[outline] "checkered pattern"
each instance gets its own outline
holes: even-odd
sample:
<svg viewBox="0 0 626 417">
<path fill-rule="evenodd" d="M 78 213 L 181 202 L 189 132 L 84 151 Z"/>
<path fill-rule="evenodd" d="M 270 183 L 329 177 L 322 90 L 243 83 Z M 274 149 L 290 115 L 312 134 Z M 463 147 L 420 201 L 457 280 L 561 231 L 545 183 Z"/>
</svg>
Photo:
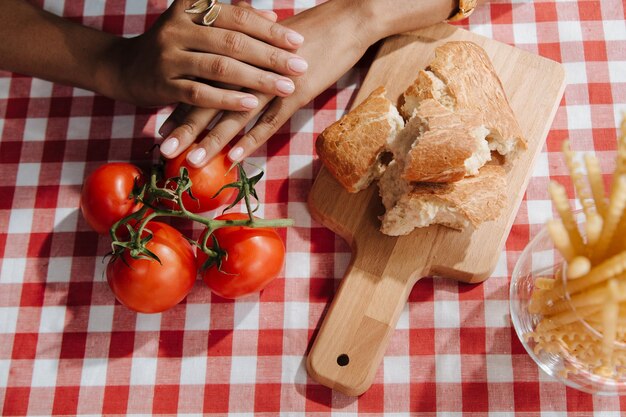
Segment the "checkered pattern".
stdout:
<svg viewBox="0 0 626 417">
<path fill-rule="evenodd" d="M 9 73 L 0 73 L 0 407 L 2 415 L 144 415 L 148 414 L 227 415 L 406 415 L 409 411 L 430 416 L 590 416 L 619 416 L 626 404 L 621 398 L 596 398 L 565 387 L 540 373 L 515 336 L 508 315 L 508 288 L 510 273 L 521 251 L 553 211 L 547 195 L 548 179 L 567 180 L 559 151 L 561 141 L 569 137 L 575 150 L 596 151 L 605 173 L 610 173 L 615 150 L 616 126 L 626 107 L 626 7 L 623 0 L 534 2 L 516 0 L 480 7 L 465 25 L 470 30 L 565 63 L 569 84 L 512 230 L 492 278 L 481 285 L 464 285 L 449 281 L 424 279 L 414 287 L 371 390 L 358 399 L 345 397 L 308 379 L 303 365 L 305 354 L 325 309 L 351 257 L 346 243 L 310 219 L 305 201 L 318 167 L 313 145 L 316 135 L 345 111 L 366 72 L 371 56 L 292 118 L 291 122 L 253 159 L 267 169 L 259 188 L 266 217 L 288 216 L 296 220 L 296 226 L 283 232 L 288 251 L 284 273 L 260 295 L 234 302 L 214 297 L 200 281 L 185 303 L 161 315 L 136 315 L 116 303 L 103 278 L 102 255 L 108 251 L 108 241 L 91 232 L 77 210 L 80 186 L 85 176 L 105 161 L 122 160 L 148 165 L 145 153 L 168 111 L 142 110 L 79 90 Z M 166 6 L 166 0 L 38 0 L 44 8 L 94 27 L 131 36 L 143 32 Z M 258 8 L 274 8 L 282 18 L 319 3 L 312 0 L 253 0 Z"/>
</svg>

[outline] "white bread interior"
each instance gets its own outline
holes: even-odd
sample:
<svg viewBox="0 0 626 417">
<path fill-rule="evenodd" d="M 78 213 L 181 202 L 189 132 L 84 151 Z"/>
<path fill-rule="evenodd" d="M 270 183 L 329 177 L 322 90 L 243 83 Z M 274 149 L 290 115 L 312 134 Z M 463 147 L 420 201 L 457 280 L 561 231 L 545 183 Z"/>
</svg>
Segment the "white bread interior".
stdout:
<svg viewBox="0 0 626 417">
<path fill-rule="evenodd" d="M 496 219 L 506 204 L 506 173 L 501 166 L 487 165 L 482 168 L 477 176 L 465 178 L 461 181 L 445 184 L 421 183 L 409 183 L 398 176 L 398 164 L 392 161 L 379 182 L 379 190 L 386 212 L 381 218 L 381 233 L 392 236 L 399 236 L 408 234 L 416 228 L 426 227 L 434 224 L 438 224 L 458 230 L 462 230 L 470 226 L 475 227 L 486 221 Z"/>
</svg>

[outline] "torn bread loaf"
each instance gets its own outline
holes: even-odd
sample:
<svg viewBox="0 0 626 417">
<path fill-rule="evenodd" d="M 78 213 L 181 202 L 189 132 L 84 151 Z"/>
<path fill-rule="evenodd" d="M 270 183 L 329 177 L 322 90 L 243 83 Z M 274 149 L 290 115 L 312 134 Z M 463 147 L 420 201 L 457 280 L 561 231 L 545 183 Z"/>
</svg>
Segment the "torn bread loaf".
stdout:
<svg viewBox="0 0 626 417">
<path fill-rule="evenodd" d="M 423 100 L 433 99 L 454 112 L 473 113 L 479 118 L 480 122 L 489 132 L 486 138 L 490 148 L 502 155 L 512 154 L 519 149 L 525 149 L 527 145 L 500 81 L 489 58 L 483 49 L 474 43 L 465 41 L 456 41 L 446 43 L 436 49 L 434 58 L 427 69 L 420 72 L 416 80 L 403 94 L 404 103 L 401 109 L 403 116 L 408 119 L 412 118 L 415 112 L 419 112 L 419 105 Z"/>
<path fill-rule="evenodd" d="M 477 175 L 479 170 L 487 161 L 491 160 L 491 154 L 486 137 L 490 132 L 482 125 L 482 119 L 475 113 L 454 112 L 434 99 L 427 99 L 419 102 L 411 120 L 390 145 L 394 158 L 402 168 L 401 177 L 407 181 L 422 182 L 435 182 L 439 183 L 458 181 L 467 176 Z"/>
<path fill-rule="evenodd" d="M 383 160 L 384 153 L 388 148 L 388 144 L 404 126 L 404 122 L 397 109 L 392 102 L 385 97 L 385 87 L 380 87 L 371 93 L 369 97 L 347 114 L 324 130 L 316 142 L 316 148 L 319 155 L 324 164 L 331 173 L 343 186 L 348 191 L 354 193 L 366 188 L 370 185 L 372 181 L 380 177 L 385 167 Z"/>
<path fill-rule="evenodd" d="M 407 119 L 406 126 L 391 102 L 385 98 L 385 88 L 378 88 L 360 105 L 322 133 L 315 144 L 325 166 L 344 188 L 353 193 L 367 187 L 372 181 L 378 179 L 379 192 L 386 210 L 382 220 L 381 232 L 393 236 L 406 235 L 416 228 L 439 224 L 459 230 L 497 218 L 507 203 L 505 168 L 497 165 L 486 165 L 492 158 L 492 150 L 504 155 L 505 163 L 516 151 L 526 149 L 526 144 L 498 77 L 486 53 L 476 44 L 469 42 L 450 42 L 436 49 L 435 58 L 426 71 L 420 71 L 416 81 L 405 91 L 402 112 Z M 385 165 L 390 154 L 394 159 Z"/>
<path fill-rule="evenodd" d="M 462 230 L 471 225 L 475 227 L 486 221 L 496 219 L 506 204 L 506 174 L 504 169 L 497 165 L 484 165 L 477 176 L 467 177 L 460 181 L 446 184 L 420 183 L 409 183 L 400 177 L 397 163 L 393 160 L 379 182 L 380 193 L 387 212 L 382 217 L 381 232 L 388 235 L 397 236 L 409 234 L 415 228 L 439 224 L 455 229 Z"/>
</svg>

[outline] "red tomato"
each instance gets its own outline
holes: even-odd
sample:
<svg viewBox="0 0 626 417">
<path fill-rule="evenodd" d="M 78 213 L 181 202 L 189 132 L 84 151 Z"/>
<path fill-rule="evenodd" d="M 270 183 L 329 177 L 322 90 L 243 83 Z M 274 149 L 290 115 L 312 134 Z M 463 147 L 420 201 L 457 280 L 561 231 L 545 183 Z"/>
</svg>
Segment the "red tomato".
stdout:
<svg viewBox="0 0 626 417">
<path fill-rule="evenodd" d="M 107 234 L 114 223 L 141 208 L 143 204 L 137 204 L 133 199 L 129 198 L 136 179 L 141 182 L 143 178 L 141 170 L 134 165 L 127 163 L 108 163 L 99 167 L 86 179 L 81 192 L 80 207 L 84 217 L 93 230 L 100 234 Z"/>
<path fill-rule="evenodd" d="M 183 203 L 186 209 L 195 213 L 203 212 L 213 210 L 227 203 L 234 194 L 236 190 L 231 188 L 223 190 L 217 197 L 213 198 L 218 191 L 225 185 L 237 181 L 237 169 L 228 170 L 232 163 L 227 157 L 228 149 L 225 148 L 205 166 L 199 169 L 190 167 L 186 160 L 187 153 L 198 146 L 194 144 L 186 151 L 174 159 L 167 161 L 165 165 L 165 176 L 168 178 L 179 176 L 180 170 L 183 166 L 187 168 L 192 184 L 192 193 L 197 200 L 193 200 L 188 193 L 183 193 Z"/>
<path fill-rule="evenodd" d="M 283 242 L 277 232 L 271 228 L 254 228 L 240 226 L 219 228 L 213 233 L 221 249 L 226 251 L 227 255 L 222 261 L 221 272 L 215 265 L 201 272 L 204 281 L 214 293 L 225 298 L 237 298 L 261 291 L 282 271 L 285 255 L 285 248 Z M 246 219 L 249 215 L 241 213 L 231 213 L 217 217 L 218 220 Z M 200 268 L 208 258 L 200 249 L 198 255 L 198 264 Z"/>
<path fill-rule="evenodd" d="M 146 248 L 159 257 L 161 264 L 155 260 L 141 259 L 133 259 L 126 249 L 121 256 L 109 263 L 106 273 L 108 282 L 117 299 L 128 308 L 135 311 L 145 313 L 155 313 L 164 311 L 176 305 L 184 299 L 193 287 L 197 274 L 196 260 L 192 245 L 174 228 L 166 224 L 158 222 L 149 222 L 146 227 L 153 235 L 152 239 L 146 244 Z M 144 236 L 148 234 L 144 231 Z"/>
</svg>

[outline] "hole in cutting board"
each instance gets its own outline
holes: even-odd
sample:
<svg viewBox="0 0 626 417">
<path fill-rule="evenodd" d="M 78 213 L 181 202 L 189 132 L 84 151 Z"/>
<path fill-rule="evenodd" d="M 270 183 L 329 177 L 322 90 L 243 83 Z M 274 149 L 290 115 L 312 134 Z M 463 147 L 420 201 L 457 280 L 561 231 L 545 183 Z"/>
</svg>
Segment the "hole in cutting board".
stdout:
<svg viewBox="0 0 626 417">
<path fill-rule="evenodd" d="M 349 361 L 349 356 L 346 354 L 342 354 L 337 357 L 337 361 L 338 365 L 343 367 L 344 366 L 348 365 Z"/>
</svg>

